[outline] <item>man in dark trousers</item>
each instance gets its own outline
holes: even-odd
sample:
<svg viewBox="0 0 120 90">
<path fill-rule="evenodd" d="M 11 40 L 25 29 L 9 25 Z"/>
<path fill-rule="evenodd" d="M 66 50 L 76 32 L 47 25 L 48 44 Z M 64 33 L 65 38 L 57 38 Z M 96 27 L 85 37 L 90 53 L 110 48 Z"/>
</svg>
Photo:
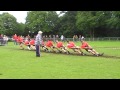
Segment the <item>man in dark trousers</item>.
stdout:
<svg viewBox="0 0 120 90">
<path fill-rule="evenodd" d="M 40 46 L 42 43 L 42 33 L 44 32 L 41 31 L 40 30 L 36 36 L 35 42 L 36 50 L 36 57 L 40 57 L 41 56 L 40 51 Z"/>
</svg>

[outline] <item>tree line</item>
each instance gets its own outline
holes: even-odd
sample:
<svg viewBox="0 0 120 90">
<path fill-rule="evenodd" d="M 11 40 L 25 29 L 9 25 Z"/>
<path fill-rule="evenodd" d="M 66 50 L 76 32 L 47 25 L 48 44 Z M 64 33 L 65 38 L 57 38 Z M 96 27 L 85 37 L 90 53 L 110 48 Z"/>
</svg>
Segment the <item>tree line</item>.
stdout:
<svg viewBox="0 0 120 90">
<path fill-rule="evenodd" d="M 0 14 L 0 34 L 4 34 L 8 36 L 12 36 L 14 34 L 22 35 L 26 35 L 30 34 L 32 35 L 36 35 L 39 30 L 43 31 L 44 33 L 42 34 L 47 35 L 63 35 L 66 37 L 71 37 L 74 35 L 82 35 L 86 37 L 92 37 L 90 38 L 97 37 L 119 37 L 120 35 L 120 11 L 61 11 L 60 14 L 57 14 L 56 11 L 30 11 L 28 12 L 27 13 L 26 22 L 24 23 L 18 23 L 15 17 L 12 15 L 8 13 L 6 13 Z M 61 15 L 62 14 L 64 15 Z"/>
</svg>

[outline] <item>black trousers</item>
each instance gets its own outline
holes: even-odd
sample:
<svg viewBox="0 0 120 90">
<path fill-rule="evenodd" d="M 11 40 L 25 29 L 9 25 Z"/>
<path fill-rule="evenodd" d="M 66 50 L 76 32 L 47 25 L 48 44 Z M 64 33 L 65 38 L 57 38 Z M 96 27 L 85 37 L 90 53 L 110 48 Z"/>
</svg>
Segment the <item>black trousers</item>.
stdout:
<svg viewBox="0 0 120 90">
<path fill-rule="evenodd" d="M 40 45 L 36 45 L 36 56 L 40 56 Z"/>
</svg>

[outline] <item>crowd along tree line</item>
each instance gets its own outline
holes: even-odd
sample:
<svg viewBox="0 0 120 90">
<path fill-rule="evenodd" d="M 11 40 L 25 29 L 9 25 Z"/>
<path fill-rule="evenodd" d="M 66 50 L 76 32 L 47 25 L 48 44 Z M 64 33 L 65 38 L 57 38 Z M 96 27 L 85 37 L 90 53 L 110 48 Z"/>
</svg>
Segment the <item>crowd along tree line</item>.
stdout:
<svg viewBox="0 0 120 90">
<path fill-rule="evenodd" d="M 73 35 L 82 35 L 86 37 L 119 37 L 120 35 L 120 11 L 61 11 L 59 15 L 58 13 L 57 15 L 56 11 L 30 11 L 27 13 L 26 22 L 24 23 L 18 23 L 15 17 L 12 15 L 8 13 L 6 13 L 0 14 L 0 34 L 4 34 L 8 36 L 12 36 L 13 34 L 22 35 L 26 35 L 30 34 L 32 35 L 36 35 L 39 30 L 42 30 L 44 35 L 63 35 L 68 38 L 73 37 Z M 61 17 L 60 14 L 64 14 Z"/>
</svg>

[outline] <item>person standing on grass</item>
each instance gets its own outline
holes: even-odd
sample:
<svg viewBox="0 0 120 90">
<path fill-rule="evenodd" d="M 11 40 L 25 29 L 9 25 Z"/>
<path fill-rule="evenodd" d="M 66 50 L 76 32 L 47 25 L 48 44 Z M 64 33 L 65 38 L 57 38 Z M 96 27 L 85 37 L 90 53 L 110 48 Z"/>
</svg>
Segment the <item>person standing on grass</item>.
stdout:
<svg viewBox="0 0 120 90">
<path fill-rule="evenodd" d="M 40 57 L 41 56 L 40 51 L 40 46 L 42 43 L 42 33 L 44 32 L 40 31 L 39 31 L 36 37 L 35 41 L 36 53 L 36 57 Z"/>
<path fill-rule="evenodd" d="M 17 45 L 17 41 L 18 37 L 17 34 L 14 34 L 13 37 L 14 45 Z"/>
</svg>

